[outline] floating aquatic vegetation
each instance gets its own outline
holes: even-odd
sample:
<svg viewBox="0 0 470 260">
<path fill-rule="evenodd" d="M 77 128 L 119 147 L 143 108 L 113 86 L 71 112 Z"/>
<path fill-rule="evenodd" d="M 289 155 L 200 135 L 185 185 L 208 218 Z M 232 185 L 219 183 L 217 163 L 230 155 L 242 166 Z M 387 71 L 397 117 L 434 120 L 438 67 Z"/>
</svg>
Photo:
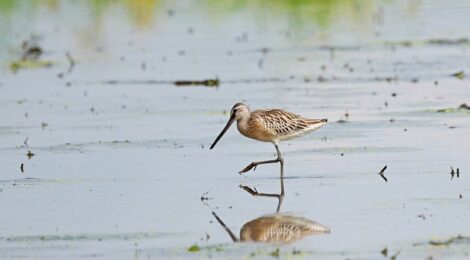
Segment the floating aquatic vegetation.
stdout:
<svg viewBox="0 0 470 260">
<path fill-rule="evenodd" d="M 448 246 L 454 244 L 460 243 L 464 243 L 469 244 L 470 242 L 470 237 L 466 236 L 458 235 L 459 236 L 448 238 L 450 239 L 444 240 L 431 240 L 427 243 L 430 245 L 435 246 Z"/>
<path fill-rule="evenodd" d="M 23 61 L 22 60 L 18 61 L 14 61 L 10 63 L 9 67 L 11 71 L 15 73 L 19 71 L 21 69 L 28 69 L 43 68 L 50 67 L 54 64 L 50 61 L 31 61 L 27 60 Z"/>
<path fill-rule="evenodd" d="M 470 40 L 466 38 L 460 38 L 456 39 L 431 39 L 427 41 L 428 44 L 439 45 L 453 45 L 466 44 L 470 43 Z"/>
<path fill-rule="evenodd" d="M 186 250 L 189 252 L 200 252 L 201 250 L 201 248 L 196 244 L 193 245 Z"/>
<path fill-rule="evenodd" d="M 201 80 L 179 80 L 174 82 L 175 85 L 178 86 L 201 86 L 199 85 L 210 87 L 218 87 L 219 85 L 219 79 L 217 78 L 213 79 Z"/>
<path fill-rule="evenodd" d="M 279 257 L 280 255 L 280 250 L 281 249 L 277 248 L 271 252 L 270 255 L 274 257 Z"/>
<path fill-rule="evenodd" d="M 43 52 L 42 48 L 33 41 L 24 41 L 21 46 L 22 52 L 20 59 L 16 61 L 12 61 L 9 65 L 10 70 L 14 73 L 17 73 L 21 69 L 28 69 L 43 68 L 52 66 L 54 64 L 50 61 L 45 61 L 39 60 Z"/>
<path fill-rule="evenodd" d="M 463 79 L 465 78 L 465 74 L 464 71 L 460 71 L 455 73 L 450 75 L 454 77 L 455 77 L 462 80 Z"/>
<path fill-rule="evenodd" d="M 454 108 L 446 108 L 435 110 L 435 112 L 442 113 L 462 113 L 460 112 L 466 113 L 470 113 L 470 106 L 469 106 L 465 103 L 464 103 L 459 106 L 460 107 Z"/>
</svg>

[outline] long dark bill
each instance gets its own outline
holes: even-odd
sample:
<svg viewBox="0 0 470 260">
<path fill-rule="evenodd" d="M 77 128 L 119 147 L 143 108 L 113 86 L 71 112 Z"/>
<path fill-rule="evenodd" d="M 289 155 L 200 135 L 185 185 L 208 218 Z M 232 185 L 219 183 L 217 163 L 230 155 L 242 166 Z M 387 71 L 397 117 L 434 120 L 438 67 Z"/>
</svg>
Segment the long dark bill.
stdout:
<svg viewBox="0 0 470 260">
<path fill-rule="evenodd" d="M 225 133 L 230 127 L 235 120 L 235 119 L 232 115 L 226 125 L 222 131 L 217 137 L 211 146 L 210 149 L 214 149 L 213 148 Z"/>
</svg>

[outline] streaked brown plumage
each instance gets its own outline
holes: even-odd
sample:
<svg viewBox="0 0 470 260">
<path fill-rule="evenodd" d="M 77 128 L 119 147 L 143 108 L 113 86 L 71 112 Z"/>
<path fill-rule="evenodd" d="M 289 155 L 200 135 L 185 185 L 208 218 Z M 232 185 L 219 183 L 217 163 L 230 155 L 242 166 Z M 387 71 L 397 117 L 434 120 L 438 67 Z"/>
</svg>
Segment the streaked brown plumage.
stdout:
<svg viewBox="0 0 470 260">
<path fill-rule="evenodd" d="M 306 236 L 324 233 L 329 233 L 330 229 L 306 218 L 290 215 L 277 213 L 275 214 L 263 216 L 250 221 L 243 226 L 240 232 L 240 241 L 267 242 L 275 242 L 290 243 L 301 239 Z"/>
<path fill-rule="evenodd" d="M 325 119 L 307 119 L 293 113 L 279 109 L 272 109 L 268 110 L 257 110 L 250 113 L 250 116 L 246 122 L 242 119 L 237 121 L 237 128 L 244 136 L 261 141 L 268 142 L 279 143 L 279 141 L 288 140 L 302 136 L 315 130 L 326 124 L 327 120 Z"/>
<path fill-rule="evenodd" d="M 246 172 L 260 164 L 275 163 L 280 161 L 281 167 L 281 178 L 283 175 L 283 158 L 278 147 L 279 141 L 288 140 L 299 137 L 314 131 L 327 123 L 328 119 L 307 119 L 293 113 L 279 109 L 261 110 L 257 110 L 250 112 L 249 108 L 244 103 L 238 103 L 233 106 L 230 114 L 230 118 L 225 127 L 215 140 L 210 149 L 214 147 L 235 120 L 237 121 L 237 127 L 240 133 L 245 136 L 259 141 L 268 142 L 272 142 L 275 146 L 277 152 L 278 158 L 273 160 L 254 162 L 243 169 L 240 173 Z"/>
</svg>

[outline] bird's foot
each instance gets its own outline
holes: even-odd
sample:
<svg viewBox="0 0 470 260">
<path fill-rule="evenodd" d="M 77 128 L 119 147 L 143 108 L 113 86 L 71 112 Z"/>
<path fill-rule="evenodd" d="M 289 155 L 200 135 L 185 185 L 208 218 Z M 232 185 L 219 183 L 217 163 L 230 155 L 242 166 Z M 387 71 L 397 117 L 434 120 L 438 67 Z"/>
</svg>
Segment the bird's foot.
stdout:
<svg viewBox="0 0 470 260">
<path fill-rule="evenodd" d="M 239 174 L 240 174 L 250 171 L 251 169 L 256 170 L 256 168 L 258 164 L 254 162 L 253 162 L 246 167 L 240 171 L 239 170 Z"/>
</svg>

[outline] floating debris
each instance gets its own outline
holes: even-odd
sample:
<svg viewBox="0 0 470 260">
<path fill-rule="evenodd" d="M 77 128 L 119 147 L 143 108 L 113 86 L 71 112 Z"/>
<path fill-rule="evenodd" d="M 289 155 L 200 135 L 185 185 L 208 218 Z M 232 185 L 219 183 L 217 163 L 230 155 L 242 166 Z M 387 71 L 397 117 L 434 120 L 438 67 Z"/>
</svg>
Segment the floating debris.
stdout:
<svg viewBox="0 0 470 260">
<path fill-rule="evenodd" d="M 387 182 L 388 182 L 387 178 L 384 176 L 384 173 L 387 168 L 387 164 L 386 167 L 385 165 L 379 173 L 380 176 Z"/>
<path fill-rule="evenodd" d="M 184 80 L 175 81 L 174 84 L 174 85 L 179 86 L 201 86 L 199 85 L 210 87 L 218 87 L 220 82 L 219 83 L 219 79 L 215 78 L 217 79 L 209 79 L 200 81 Z"/>
<path fill-rule="evenodd" d="M 321 82 L 325 82 L 329 80 L 328 79 L 322 76 L 319 76 L 317 79 L 317 81 L 321 83 Z"/>
<path fill-rule="evenodd" d="M 400 254 L 400 251 L 397 252 L 397 253 L 390 257 L 390 260 L 396 260 L 398 255 Z"/>
<path fill-rule="evenodd" d="M 469 43 L 469 39 L 465 38 L 461 38 L 457 39 L 431 39 L 427 41 L 428 44 L 443 45 L 452 45 L 467 44 Z"/>
<path fill-rule="evenodd" d="M 70 74 L 73 70 L 75 66 L 75 61 L 71 55 L 70 52 L 67 51 L 65 54 L 66 57 L 69 63 L 69 68 L 67 69 L 67 73 Z"/>
<path fill-rule="evenodd" d="M 41 46 L 40 48 L 37 44 L 29 42 L 30 41 L 23 41 L 21 47 L 23 51 L 22 58 L 21 56 L 21 61 L 37 61 L 40 57 L 43 52 Z"/>
<path fill-rule="evenodd" d="M 280 255 L 280 250 L 281 249 L 277 248 L 269 254 L 274 257 L 279 257 Z"/>
<path fill-rule="evenodd" d="M 27 154 L 26 154 L 28 158 L 29 159 L 30 159 L 34 156 L 36 155 L 33 153 L 29 150 L 28 150 Z"/>
<path fill-rule="evenodd" d="M 24 165 L 25 164 L 21 163 L 20 168 L 21 172 L 24 173 Z"/>
<path fill-rule="evenodd" d="M 446 108 L 435 110 L 436 112 L 440 113 L 444 113 L 461 112 L 466 112 L 466 113 L 470 112 L 470 106 L 465 103 L 462 103 L 461 105 L 456 108 Z"/>
<path fill-rule="evenodd" d="M 208 192 L 203 193 L 200 199 L 202 202 L 212 199 L 214 198 L 212 198 L 207 196 L 207 194 L 211 191 L 206 191 Z"/>
<path fill-rule="evenodd" d="M 461 109 L 465 109 L 470 110 L 470 105 L 469 107 L 466 103 L 462 103 L 458 108 Z"/>
<path fill-rule="evenodd" d="M 388 249 L 386 246 L 380 253 L 385 257 L 387 257 L 388 253 Z"/>
<path fill-rule="evenodd" d="M 302 254 L 302 251 L 295 248 L 293 248 L 292 255 L 298 255 Z"/>
<path fill-rule="evenodd" d="M 19 60 L 11 62 L 9 66 L 10 70 L 14 73 L 17 73 L 21 69 L 49 67 L 52 66 L 52 62 L 48 61 L 40 61 L 39 59 L 43 52 L 42 48 L 35 43 L 31 43 L 30 41 L 24 41 L 21 46 L 22 52 L 21 58 Z"/>
<path fill-rule="evenodd" d="M 465 78 L 465 74 L 464 71 L 461 71 L 451 74 L 451 76 L 455 77 L 462 80 Z"/>
<path fill-rule="evenodd" d="M 460 171 L 458 167 L 454 172 L 454 170 L 452 166 L 451 169 L 451 173 L 450 171 L 451 177 L 451 181 L 454 177 L 455 175 L 458 179 L 460 176 Z"/>
<path fill-rule="evenodd" d="M 124 140 L 115 140 L 110 143 L 115 144 L 124 144 L 122 143 L 126 144 L 131 142 L 130 141 L 126 139 Z"/>
</svg>

